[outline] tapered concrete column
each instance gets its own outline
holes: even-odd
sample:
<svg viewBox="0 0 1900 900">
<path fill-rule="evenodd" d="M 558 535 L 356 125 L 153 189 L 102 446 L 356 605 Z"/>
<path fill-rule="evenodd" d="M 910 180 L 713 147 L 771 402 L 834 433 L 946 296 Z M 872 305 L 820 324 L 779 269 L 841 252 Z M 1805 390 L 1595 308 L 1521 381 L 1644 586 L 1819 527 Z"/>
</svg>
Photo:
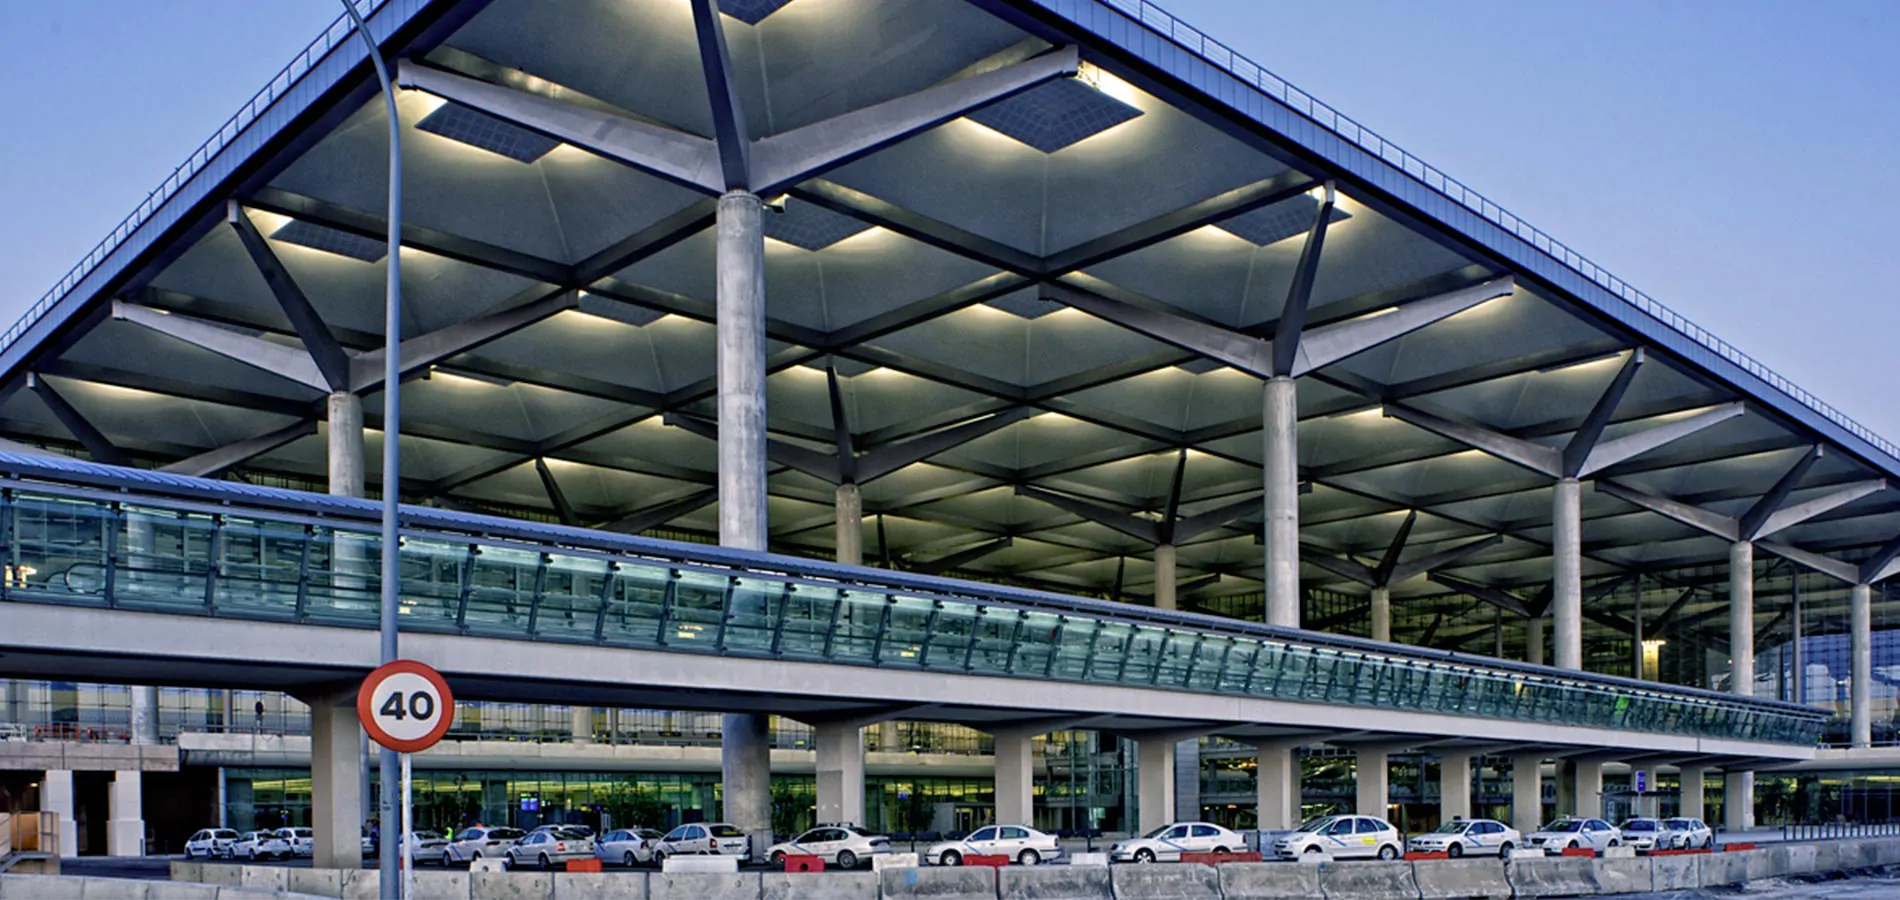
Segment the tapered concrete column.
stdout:
<svg viewBox="0 0 1900 900">
<path fill-rule="evenodd" d="M 1527 650 L 1527 662 L 1536 665 L 1545 665 L 1545 619 L 1541 617 L 1525 619 Z"/>
<path fill-rule="evenodd" d="M 155 744 L 159 742 L 160 725 L 157 688 L 143 685 L 132 685 L 129 690 L 129 710 L 132 738 L 135 743 L 144 744 Z"/>
<path fill-rule="evenodd" d="M 329 492 L 337 496 L 360 497 L 364 496 L 364 431 L 361 398 L 347 391 L 340 391 L 329 394 L 327 408 L 327 424 Z"/>
<path fill-rule="evenodd" d="M 1580 485 L 1576 478 L 1562 478 L 1555 483 L 1553 494 L 1553 590 L 1551 608 L 1554 625 L 1554 651 L 1555 667 L 1576 670 L 1582 669 L 1581 558 L 1580 534 L 1581 530 Z"/>
<path fill-rule="evenodd" d="M 1728 771 L 1724 777 L 1724 827 L 1731 834 L 1752 830 L 1755 824 L 1754 803 L 1755 772 L 1751 771 Z"/>
<path fill-rule="evenodd" d="M 1542 824 L 1542 792 L 1541 757 L 1535 754 L 1518 754 L 1512 756 L 1512 827 L 1529 834 Z"/>
<path fill-rule="evenodd" d="M 1440 757 L 1441 823 L 1471 816 L 1472 772 L 1472 757 L 1461 754 Z"/>
<path fill-rule="evenodd" d="M 1871 745 L 1871 585 L 1859 584 L 1852 588 L 1850 594 L 1850 739 L 1853 747 L 1867 747 Z"/>
<path fill-rule="evenodd" d="M 1263 410 L 1263 446 L 1266 624 L 1294 628 L 1300 627 L 1298 508 L 1299 499 L 1297 462 L 1298 450 L 1296 383 L 1291 377 L 1280 376 L 1265 383 Z"/>
<path fill-rule="evenodd" d="M 1706 769 L 1698 766 L 1686 766 L 1679 769 L 1679 780 L 1680 794 L 1678 815 L 1682 817 L 1700 819 L 1704 817 L 1705 808 L 1705 781 Z"/>
<path fill-rule="evenodd" d="M 585 706 L 572 706 L 570 710 L 570 734 L 574 743 L 584 744 L 593 742 L 595 735 L 595 712 L 593 707 Z"/>
<path fill-rule="evenodd" d="M 995 819 L 998 824 L 1029 824 L 1033 822 L 1033 735 L 1023 732 L 999 732 L 994 734 L 994 793 Z"/>
<path fill-rule="evenodd" d="M 1177 821 L 1192 821 L 1201 819 L 1200 741 L 1197 737 L 1177 742 L 1174 758 L 1175 786 L 1174 816 Z"/>
<path fill-rule="evenodd" d="M 1384 818 L 1389 804 L 1389 751 L 1383 747 L 1360 747 L 1355 750 L 1356 814 Z"/>
<path fill-rule="evenodd" d="M 1573 763 L 1572 813 L 1580 816 L 1599 817 L 1604 815 L 1602 795 L 1602 773 L 1603 763 L 1599 761 L 1582 761 Z"/>
<path fill-rule="evenodd" d="M 1754 659 L 1753 544 L 1746 541 L 1731 543 L 1729 569 L 1730 599 L 1730 665 L 1731 693 L 1743 696 L 1753 696 L 1755 667 Z"/>
<path fill-rule="evenodd" d="M 367 799 L 361 792 L 361 782 L 365 771 L 361 743 L 362 732 L 351 696 L 327 695 L 303 698 L 310 707 L 311 731 L 312 825 L 315 837 L 312 865 L 319 868 L 361 869 L 362 855 L 359 830 L 365 822 L 364 810 Z"/>
<path fill-rule="evenodd" d="M 1178 608 L 1176 589 L 1176 549 L 1173 545 L 1163 544 L 1156 546 L 1154 553 L 1154 606 L 1159 609 L 1174 610 Z"/>
<path fill-rule="evenodd" d="M 835 515 L 835 558 L 838 563 L 849 565 L 862 565 L 862 538 L 863 524 L 861 488 L 855 484 L 842 484 L 837 486 L 834 493 Z"/>
<path fill-rule="evenodd" d="M 78 838 L 74 816 L 74 796 L 72 772 L 68 770 L 46 770 L 42 778 L 40 788 L 40 810 L 43 815 L 56 816 L 59 821 L 59 840 L 58 855 L 67 858 L 77 857 Z"/>
<path fill-rule="evenodd" d="M 770 745 L 768 716 L 756 714 L 725 714 L 722 723 L 722 762 L 723 812 L 724 820 L 750 835 L 754 859 L 762 858 L 765 850 L 771 844 Z"/>
<path fill-rule="evenodd" d="M 1175 813 L 1175 777 L 1174 760 L 1176 741 L 1156 737 L 1138 740 L 1137 763 L 1139 772 L 1137 804 L 1139 815 L 1139 830 L 1144 833 L 1171 821 Z"/>
<path fill-rule="evenodd" d="M 107 831 L 107 854 L 111 856 L 143 856 L 145 852 L 144 840 L 145 824 L 142 815 L 142 798 L 141 773 L 137 770 L 120 770 L 115 772 L 109 793 L 109 817 Z"/>
<path fill-rule="evenodd" d="M 1256 745 L 1257 775 L 1256 793 L 1258 829 L 1266 830 L 1288 830 L 1298 826 L 1301 806 L 1298 745 L 1286 742 L 1261 742 Z"/>
<path fill-rule="evenodd" d="M 1370 622 L 1370 636 L 1374 641 L 1390 641 L 1391 612 L 1390 591 L 1388 587 L 1376 587 L 1371 589 Z"/>
<path fill-rule="evenodd" d="M 888 753 L 901 752 L 904 748 L 900 747 L 900 730 L 897 720 L 888 720 L 877 724 L 879 751 Z"/>
<path fill-rule="evenodd" d="M 816 751 L 816 801 L 817 821 L 861 824 L 864 816 L 864 744 L 862 727 L 854 723 L 844 724 L 820 724 L 815 729 Z"/>
</svg>

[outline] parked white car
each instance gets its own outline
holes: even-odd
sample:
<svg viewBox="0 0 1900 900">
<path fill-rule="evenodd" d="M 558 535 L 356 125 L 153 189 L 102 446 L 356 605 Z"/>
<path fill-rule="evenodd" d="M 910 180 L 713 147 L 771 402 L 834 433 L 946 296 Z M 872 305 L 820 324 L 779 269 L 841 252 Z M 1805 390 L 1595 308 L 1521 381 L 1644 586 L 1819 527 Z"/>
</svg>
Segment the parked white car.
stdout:
<svg viewBox="0 0 1900 900">
<path fill-rule="evenodd" d="M 242 858 L 253 861 L 263 859 L 287 859 L 294 855 L 291 845 L 274 831 L 253 831 L 243 833 L 238 841 L 233 845 L 232 854 L 234 858 Z"/>
<path fill-rule="evenodd" d="M 766 856 L 775 865 L 781 865 L 787 855 L 806 855 L 820 857 L 827 865 L 849 870 L 868 863 L 873 856 L 891 853 L 891 848 L 888 836 L 870 834 L 851 825 L 827 825 L 813 828 L 791 840 L 768 847 Z"/>
<path fill-rule="evenodd" d="M 654 847 L 663 836 L 658 830 L 644 828 L 611 830 L 597 842 L 596 855 L 604 864 L 619 864 L 628 867 L 650 863 L 653 858 Z"/>
<path fill-rule="evenodd" d="M 653 860 L 658 863 L 668 856 L 695 854 L 735 855 L 747 863 L 751 860 L 749 839 L 745 833 L 732 825 L 724 823 L 695 823 L 677 827 L 662 837 L 653 850 Z"/>
<path fill-rule="evenodd" d="M 1625 820 L 1618 826 L 1623 843 L 1642 851 L 1658 849 L 1668 849 L 1667 838 L 1661 820 L 1653 818 L 1639 817 Z"/>
<path fill-rule="evenodd" d="M 931 845 L 924 854 L 924 862 L 949 866 L 960 865 L 963 857 L 975 855 L 1006 856 L 1023 865 L 1031 865 L 1060 858 L 1064 852 L 1059 841 L 1055 836 L 1021 825 L 994 825 L 978 829 L 962 840 L 946 841 Z"/>
<path fill-rule="evenodd" d="M 240 839 L 238 832 L 229 829 L 214 828 L 197 830 L 186 842 L 184 851 L 186 860 L 218 858 L 232 858 L 235 846 Z"/>
<path fill-rule="evenodd" d="M 1523 838 L 1520 832 L 1498 821 L 1489 819 L 1458 819 L 1441 825 L 1432 832 L 1412 837 L 1407 847 L 1414 852 L 1443 852 L 1453 858 L 1470 855 L 1507 856 L 1512 849 L 1523 845 Z"/>
<path fill-rule="evenodd" d="M 1591 849 L 1599 852 L 1608 847 L 1621 846 L 1622 836 L 1618 829 L 1602 819 L 1592 818 L 1564 817 L 1549 823 L 1526 837 L 1527 848 L 1544 850 L 1547 855 L 1556 855 L 1567 849 Z"/>
<path fill-rule="evenodd" d="M 1397 829 L 1385 820 L 1373 817 L 1352 815 L 1333 815 L 1310 820 L 1291 833 L 1274 841 L 1272 848 L 1274 856 L 1284 859 L 1297 859 L 1310 854 L 1321 854 L 1330 859 L 1371 858 L 1390 860 L 1399 858 L 1403 852 L 1403 844 Z"/>
<path fill-rule="evenodd" d="M 430 830 L 417 830 L 410 835 L 410 853 L 415 865 L 419 866 L 429 863 L 446 866 L 448 840 L 440 833 Z"/>
<path fill-rule="evenodd" d="M 474 826 L 465 829 L 450 840 L 446 852 L 448 862 L 459 863 L 468 863 L 480 858 L 505 858 L 506 851 L 525 834 L 518 829 L 502 827 Z"/>
<path fill-rule="evenodd" d="M 290 845 L 294 854 L 300 857 L 308 858 L 314 856 L 314 833 L 312 829 L 305 827 L 285 827 L 276 830 L 276 834 Z"/>
<path fill-rule="evenodd" d="M 524 836 L 504 852 L 504 863 L 512 868 L 531 866 L 545 871 L 571 860 L 594 858 L 595 846 L 591 838 L 563 829 L 535 830 Z"/>
<path fill-rule="evenodd" d="M 1112 844 L 1109 853 L 1111 861 L 1122 862 L 1150 863 L 1160 861 L 1178 861 L 1184 852 L 1229 852 L 1246 849 L 1243 836 L 1221 826 L 1202 822 L 1187 822 L 1161 826 L 1140 837 L 1126 839 Z"/>
<path fill-rule="evenodd" d="M 1713 830 L 1700 819 L 1690 818 L 1671 818 L 1663 820 L 1662 836 L 1664 849 L 1712 849 L 1714 845 Z"/>
</svg>

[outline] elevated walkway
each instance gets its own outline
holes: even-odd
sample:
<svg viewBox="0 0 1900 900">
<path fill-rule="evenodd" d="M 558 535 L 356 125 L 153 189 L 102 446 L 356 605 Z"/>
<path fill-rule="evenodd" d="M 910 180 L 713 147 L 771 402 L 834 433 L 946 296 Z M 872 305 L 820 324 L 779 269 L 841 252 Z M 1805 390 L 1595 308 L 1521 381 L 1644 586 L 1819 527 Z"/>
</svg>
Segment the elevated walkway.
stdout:
<svg viewBox="0 0 1900 900">
<path fill-rule="evenodd" d="M 434 663 L 467 698 L 827 713 L 875 707 L 975 725 L 1057 714 L 1088 719 L 1086 727 L 1130 730 L 1189 727 L 1236 736 L 1341 733 L 1437 738 L 1475 736 L 1526 746 L 1627 748 L 1713 758 L 1810 759 L 1826 713 L 1798 705 L 1061 595 L 418 507 L 404 507 L 401 594 L 405 653 Z M 0 453 L 0 549 L 8 560 L 0 592 L 0 671 L 10 674 L 293 688 L 350 681 L 375 662 L 378 503 L 98 465 L 53 457 Z"/>
</svg>

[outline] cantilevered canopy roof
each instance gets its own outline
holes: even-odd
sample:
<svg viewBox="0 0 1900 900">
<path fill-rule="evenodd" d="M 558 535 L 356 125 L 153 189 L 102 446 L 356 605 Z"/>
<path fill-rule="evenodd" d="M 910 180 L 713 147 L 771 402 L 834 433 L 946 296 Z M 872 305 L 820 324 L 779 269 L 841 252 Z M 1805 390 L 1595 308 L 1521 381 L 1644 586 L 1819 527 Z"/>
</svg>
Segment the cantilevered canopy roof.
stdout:
<svg viewBox="0 0 1900 900">
<path fill-rule="evenodd" d="M 1184 605 L 1247 614 L 1260 586 L 1262 376 L 1183 333 L 1273 338 L 1290 297 L 1310 290 L 1305 330 L 1405 320 L 1389 337 L 1297 370 L 1305 587 L 1347 601 L 1386 583 L 1429 642 L 1489 636 L 1495 610 L 1533 614 L 1548 597 L 1553 477 L 1583 476 L 1584 568 L 1593 628 L 1614 632 L 1632 606 L 1617 580 L 1640 571 L 1687 598 L 1665 616 L 1720 632 L 1721 570 L 1734 537 L 1770 537 L 1766 514 L 1812 501 L 1827 511 L 1770 530 L 1777 546 L 1857 561 L 1900 532 L 1900 505 L 1879 480 L 1900 473 L 1890 446 L 1480 197 L 1150 7 L 1084 0 L 718 0 L 743 130 L 756 142 L 976 79 L 1024 78 L 1007 97 L 775 188 L 766 249 L 770 428 L 781 446 L 770 481 L 773 550 L 829 555 L 840 424 L 862 481 L 867 562 L 1134 599 L 1151 594 L 1154 544 L 1176 542 Z M 404 392 L 404 492 L 419 500 L 678 535 L 714 533 L 714 171 L 639 168 L 615 159 L 616 134 L 716 137 L 690 0 L 387 0 L 371 21 L 413 90 L 404 92 L 404 329 L 419 339 Z M 374 467 L 381 345 L 386 124 L 361 47 L 334 28 L 9 336 L 0 429 L 9 439 L 193 471 L 321 486 L 325 395 L 339 386 L 367 397 Z M 303 297 L 338 348 L 307 350 L 283 285 Z M 1654 496 L 1717 513 L 1697 527 L 1632 501 Z M 1418 311 L 1474 285 L 1499 286 L 1430 316 Z M 1321 218 L 1325 236 L 1304 289 L 1296 276 Z M 1350 603 L 1308 625 L 1357 626 Z M 215 347 L 285 361 L 260 370 Z M 1472 450 L 1467 426 L 1508 442 Z"/>
</svg>

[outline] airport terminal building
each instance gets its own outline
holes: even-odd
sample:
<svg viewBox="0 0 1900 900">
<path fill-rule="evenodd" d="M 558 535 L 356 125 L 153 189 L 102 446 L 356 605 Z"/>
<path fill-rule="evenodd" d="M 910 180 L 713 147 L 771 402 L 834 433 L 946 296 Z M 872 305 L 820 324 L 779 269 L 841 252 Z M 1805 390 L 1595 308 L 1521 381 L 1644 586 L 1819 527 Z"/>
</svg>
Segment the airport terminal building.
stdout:
<svg viewBox="0 0 1900 900">
<path fill-rule="evenodd" d="M 737 825 L 758 839 L 836 820 L 888 833 L 956 832 L 997 820 L 1073 832 L 1144 830 L 1178 818 L 1276 830 L 1314 813 L 1358 810 L 1415 831 L 1455 816 L 1491 815 L 1527 829 L 1554 814 L 1683 813 L 1728 827 L 1893 817 L 1900 556 L 1900 449 L 1476 192 L 1143 0 L 361 0 L 396 83 L 402 162 L 400 399 L 402 652 L 444 672 L 461 702 L 451 740 L 416 759 L 421 824 Z M 365 48 L 342 19 L 301 54 L 0 340 L 0 807 L 59 817 L 63 853 L 173 852 L 198 827 L 314 826 L 321 863 L 356 866 L 358 832 L 380 797 L 351 704 L 376 645 L 389 122 Z"/>
</svg>

